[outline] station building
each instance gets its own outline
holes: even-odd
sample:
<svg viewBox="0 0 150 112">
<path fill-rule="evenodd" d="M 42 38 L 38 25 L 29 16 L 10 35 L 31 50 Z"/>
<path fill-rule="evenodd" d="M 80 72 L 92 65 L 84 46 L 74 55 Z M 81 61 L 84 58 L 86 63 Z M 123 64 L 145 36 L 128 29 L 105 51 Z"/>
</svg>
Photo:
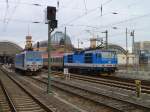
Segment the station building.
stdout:
<svg viewBox="0 0 150 112">
<path fill-rule="evenodd" d="M 66 35 L 62 32 L 58 31 L 54 33 L 51 37 L 51 53 L 54 54 L 61 55 L 65 52 L 72 52 L 74 48 L 73 46 L 70 38 L 66 33 Z M 37 42 L 37 43 L 33 45 L 33 49 L 35 50 L 42 51 L 43 53 L 43 58 L 46 59 L 48 58 L 48 41 L 46 40 L 42 40 L 44 41 Z"/>
<path fill-rule="evenodd" d="M 67 34 L 65 38 L 65 34 L 62 32 L 58 31 L 54 33 L 51 37 L 51 48 L 52 46 L 51 50 L 54 51 L 60 52 L 64 52 L 64 50 L 68 51 L 69 52 L 73 50 L 74 48 L 71 41 L 70 37 L 69 37 Z M 41 41 L 33 45 L 34 50 L 44 51 L 47 52 L 48 50 L 47 45 L 48 47 L 48 41 L 46 40 L 42 41 Z"/>
</svg>

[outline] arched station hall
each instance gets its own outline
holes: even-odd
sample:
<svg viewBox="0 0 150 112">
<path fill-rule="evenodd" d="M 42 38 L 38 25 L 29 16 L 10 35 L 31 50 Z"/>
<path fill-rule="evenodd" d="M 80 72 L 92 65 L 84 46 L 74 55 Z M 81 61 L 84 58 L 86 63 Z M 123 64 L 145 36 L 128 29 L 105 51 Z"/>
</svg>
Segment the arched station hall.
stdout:
<svg viewBox="0 0 150 112">
<path fill-rule="evenodd" d="M 15 55 L 23 50 L 20 46 L 12 42 L 8 41 L 0 41 L 0 63 L 13 63 L 14 61 L 14 59 Z"/>
</svg>

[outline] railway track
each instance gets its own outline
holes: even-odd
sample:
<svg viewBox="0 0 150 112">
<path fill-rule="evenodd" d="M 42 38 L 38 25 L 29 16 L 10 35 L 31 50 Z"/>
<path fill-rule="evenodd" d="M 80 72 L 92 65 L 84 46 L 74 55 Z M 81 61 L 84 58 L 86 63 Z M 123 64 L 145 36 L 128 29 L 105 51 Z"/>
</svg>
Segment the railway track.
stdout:
<svg viewBox="0 0 150 112">
<path fill-rule="evenodd" d="M 9 96 L 8 96 L 6 91 L 1 82 L 0 80 L 0 112 L 9 112 L 13 111 L 13 105 L 12 103 L 11 105 L 11 100 L 9 98 Z M 12 105 L 12 108 L 9 107 L 11 107 Z"/>
<path fill-rule="evenodd" d="M 79 80 L 86 81 L 97 84 L 108 85 L 106 86 L 116 87 L 129 90 L 135 91 L 135 84 L 130 82 L 123 82 L 115 80 L 100 78 L 101 77 L 96 78 L 94 77 L 82 75 L 72 74 L 71 73 L 70 78 Z M 141 89 L 142 87 L 141 92 L 144 93 L 150 94 L 150 87 L 146 85 L 142 85 L 141 87 Z M 54 72 L 53 70 L 53 74 L 56 75 L 64 76 L 63 75 L 63 73 L 61 72 Z"/>
<path fill-rule="evenodd" d="M 79 96 L 88 100 L 90 100 L 99 104 L 101 104 L 107 106 L 111 108 L 116 109 L 116 111 L 127 112 L 138 112 L 136 111 L 145 112 L 149 112 L 150 110 L 150 108 L 149 107 L 145 107 L 139 104 L 140 105 L 132 103 L 127 101 L 123 101 L 119 96 L 115 98 L 114 98 L 110 96 L 105 92 L 100 93 L 97 89 L 93 90 L 93 88 L 90 88 L 85 85 L 72 83 L 71 81 L 67 83 L 63 81 L 55 79 L 52 79 L 52 86 L 53 86 L 67 92 L 68 93 L 69 93 Z M 45 84 L 45 86 L 47 85 L 47 81 L 46 79 L 42 79 L 32 78 L 32 79 Z"/>
<path fill-rule="evenodd" d="M 0 93 L 2 94 L 0 94 L 3 99 L 3 100 L 0 104 L 2 107 L 2 112 L 24 112 L 22 111 L 27 112 L 55 112 L 51 110 L 46 106 L 39 101 L 34 97 L 33 97 L 32 93 L 30 93 L 22 86 L 11 77 L 7 74 L 0 70 L 0 75 L 1 85 L 0 89 L 2 90 Z"/>
</svg>

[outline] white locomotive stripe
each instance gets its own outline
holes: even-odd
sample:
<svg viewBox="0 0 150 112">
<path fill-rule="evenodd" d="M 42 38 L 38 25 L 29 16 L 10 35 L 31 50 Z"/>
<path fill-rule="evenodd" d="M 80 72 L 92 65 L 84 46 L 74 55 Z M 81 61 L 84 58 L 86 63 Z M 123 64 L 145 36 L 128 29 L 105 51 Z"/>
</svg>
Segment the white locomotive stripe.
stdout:
<svg viewBox="0 0 150 112">
<path fill-rule="evenodd" d="M 86 67 L 116 67 L 116 64 L 87 64 L 83 63 L 85 64 L 77 63 L 66 63 L 63 65 L 68 66 L 72 66 L 79 67 L 77 66 Z"/>
</svg>

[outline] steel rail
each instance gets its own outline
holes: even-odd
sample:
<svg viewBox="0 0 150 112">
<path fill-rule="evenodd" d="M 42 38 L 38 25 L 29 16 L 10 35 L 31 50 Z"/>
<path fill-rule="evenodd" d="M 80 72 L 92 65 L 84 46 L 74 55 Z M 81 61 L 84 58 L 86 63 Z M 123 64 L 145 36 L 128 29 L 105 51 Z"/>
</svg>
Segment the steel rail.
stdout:
<svg viewBox="0 0 150 112">
<path fill-rule="evenodd" d="M 28 91 L 30 90 L 25 89 L 21 83 L 16 80 L 11 76 L 10 76 L 8 72 L 3 69 L 1 69 L 3 73 L 7 75 L 9 79 L 10 79 L 17 85 L 28 95 L 36 102 L 46 111 L 49 112 L 55 112 L 52 110 L 47 106 L 40 101 L 35 97 L 33 96 L 31 92 Z"/>
<path fill-rule="evenodd" d="M 74 74 L 72 74 L 71 73 L 70 78 L 72 78 L 76 79 L 90 82 L 98 84 L 103 84 L 104 85 L 116 87 L 125 89 L 135 91 L 135 84 L 132 83 L 122 82 L 114 80 L 107 79 L 97 78 L 86 76 Z M 142 87 L 141 92 L 150 94 L 150 87 L 148 86 L 142 85 Z M 56 72 L 58 73 L 54 72 L 53 71 L 54 75 L 63 75 L 63 73 L 61 72 Z"/>
<path fill-rule="evenodd" d="M 10 108 L 12 112 L 18 112 L 16 108 L 14 103 L 13 102 L 13 101 L 10 96 L 8 92 L 7 91 L 7 90 L 1 80 L 0 79 L 0 84 L 4 93 L 9 104 Z"/>
<path fill-rule="evenodd" d="M 77 89 L 78 89 L 89 92 L 94 94 L 98 94 L 102 96 L 110 98 L 115 100 L 120 101 L 127 104 L 127 103 L 133 105 L 137 107 L 137 106 L 141 108 L 149 109 L 150 111 L 150 108 L 146 106 L 142 105 L 139 104 L 139 105 L 135 103 L 122 100 L 117 98 L 117 99 L 110 96 L 105 95 L 98 92 L 95 92 L 90 90 L 90 91 L 84 88 L 83 88 L 76 86 L 61 82 L 57 81 L 56 81 L 52 79 L 53 82 L 52 85 L 53 86 L 60 89 L 62 89 L 64 91 L 69 92 L 76 95 L 80 94 L 81 93 L 76 94 L 78 93 L 74 93 L 74 91 L 69 91 L 64 88 L 64 89 L 58 86 L 58 88 L 57 85 L 58 84 L 60 83 L 60 85 L 63 85 Z M 120 108 L 116 107 L 114 107 L 110 106 L 102 103 L 102 104 L 106 106 L 117 110 L 125 112 Z M 32 77 L 32 79 L 39 81 L 39 82 L 47 84 L 46 80 L 43 80 L 35 78 Z M 85 96 L 80 95 L 82 96 L 81 97 L 85 98 L 92 101 L 96 102 L 101 104 L 101 102 L 97 101 L 94 100 L 96 99 L 89 98 L 89 99 Z M 53 83 L 56 82 L 56 85 Z"/>
</svg>

